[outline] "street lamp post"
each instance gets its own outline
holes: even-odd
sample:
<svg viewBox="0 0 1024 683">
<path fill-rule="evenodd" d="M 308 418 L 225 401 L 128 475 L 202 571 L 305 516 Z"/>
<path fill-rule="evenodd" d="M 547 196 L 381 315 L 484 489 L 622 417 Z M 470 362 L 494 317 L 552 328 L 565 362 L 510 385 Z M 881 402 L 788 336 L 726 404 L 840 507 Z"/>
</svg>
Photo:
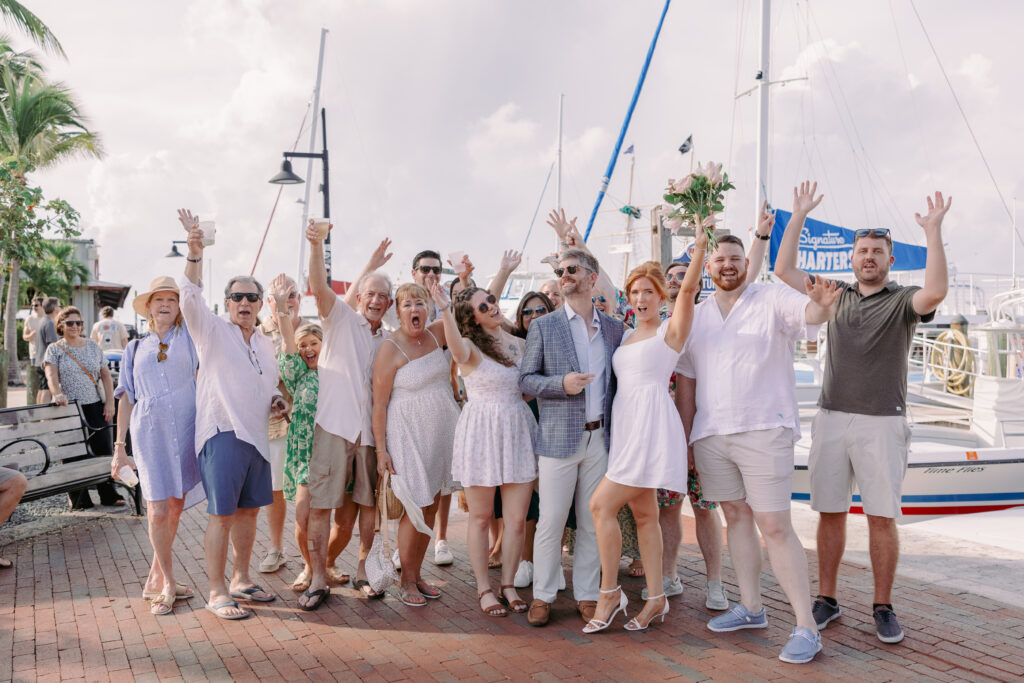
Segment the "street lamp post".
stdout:
<svg viewBox="0 0 1024 683">
<path fill-rule="evenodd" d="M 330 219 L 329 188 L 329 175 L 328 152 L 326 142 L 326 109 L 321 107 L 322 147 L 322 153 L 292 152 L 287 151 L 283 153 L 284 160 L 280 172 L 268 181 L 273 184 L 302 184 L 305 180 L 294 173 L 289 158 L 317 158 L 322 161 L 323 169 L 323 182 L 321 186 L 324 207 L 323 218 Z M 324 243 L 325 267 L 329 286 L 332 280 L 330 235 L 329 231 Z"/>
</svg>

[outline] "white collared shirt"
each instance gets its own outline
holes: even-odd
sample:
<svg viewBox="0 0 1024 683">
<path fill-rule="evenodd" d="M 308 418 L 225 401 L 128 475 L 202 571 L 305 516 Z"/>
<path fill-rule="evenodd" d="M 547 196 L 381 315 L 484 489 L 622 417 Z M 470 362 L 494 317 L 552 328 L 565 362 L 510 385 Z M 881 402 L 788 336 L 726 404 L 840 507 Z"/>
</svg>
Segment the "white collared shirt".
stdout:
<svg viewBox="0 0 1024 683">
<path fill-rule="evenodd" d="M 809 298 L 785 285 L 753 283 L 747 286 L 724 319 L 714 294 L 696 306 L 692 328 L 677 365 L 676 371 L 696 381 L 696 413 L 690 435 L 690 443 L 711 435 L 723 435 L 782 427 L 793 428 L 795 438 L 800 434 L 793 362 L 793 342 L 800 337 L 811 339 L 816 337 L 818 326 L 806 324 L 806 308 Z"/>
<path fill-rule="evenodd" d="M 357 445 L 374 446 L 371 421 L 372 413 L 371 389 L 372 369 L 377 351 L 385 337 L 383 326 L 374 334 L 368 321 L 338 295 L 327 317 L 322 319 L 323 343 L 318 361 L 319 387 L 315 423 L 328 432 Z"/>
<path fill-rule="evenodd" d="M 600 318 L 597 309 L 593 308 L 593 315 L 589 325 L 580 314 L 576 313 L 566 300 L 562 307 L 567 316 L 574 345 L 582 373 L 593 373 L 595 376 L 592 382 L 584 388 L 587 422 L 598 420 L 603 416 L 604 402 L 607 380 L 605 369 L 605 347 Z"/>
<path fill-rule="evenodd" d="M 269 459 L 269 443 L 267 431 L 271 400 L 278 391 L 278 368 L 272 342 L 257 329 L 246 342 L 238 325 L 215 315 L 203 301 L 202 288 L 184 276 L 180 281 L 180 308 L 198 354 L 199 371 L 197 380 L 195 446 L 197 454 L 206 442 L 219 432 L 234 431 L 237 438 L 253 445 L 265 459 Z"/>
</svg>

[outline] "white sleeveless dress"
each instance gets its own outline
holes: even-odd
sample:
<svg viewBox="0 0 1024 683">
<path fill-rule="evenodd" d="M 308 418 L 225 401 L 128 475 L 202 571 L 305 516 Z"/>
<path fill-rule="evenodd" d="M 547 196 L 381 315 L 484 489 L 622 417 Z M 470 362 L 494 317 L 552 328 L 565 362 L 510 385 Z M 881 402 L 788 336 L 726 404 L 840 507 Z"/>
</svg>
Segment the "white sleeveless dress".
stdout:
<svg viewBox="0 0 1024 683">
<path fill-rule="evenodd" d="M 661 488 L 673 491 L 686 491 L 687 478 L 686 437 L 679 414 L 666 388 L 680 355 L 663 341 L 670 320 L 664 320 L 654 337 L 631 344 L 625 343 L 634 330 L 628 330 L 611 360 L 618 384 L 612 410 L 612 428 L 606 477 L 615 483 L 642 488 Z"/>
<path fill-rule="evenodd" d="M 499 486 L 503 484 L 532 482 L 537 476 L 537 458 L 534 451 L 537 429 L 537 423 L 522 396 L 519 386 L 519 365 L 505 366 L 484 355 L 480 364 L 471 372 L 463 377 L 468 401 L 464 406 L 456 428 L 453 456 L 453 477 L 465 486 Z"/>
<path fill-rule="evenodd" d="M 451 477 L 452 449 L 456 424 L 459 418 L 459 409 L 454 399 L 449 379 L 449 364 L 441 348 L 437 349 L 408 362 L 396 371 L 387 412 L 386 441 L 395 472 L 391 480 L 393 490 L 409 511 L 410 503 L 417 508 L 430 506 L 439 492 L 454 487 Z"/>
</svg>

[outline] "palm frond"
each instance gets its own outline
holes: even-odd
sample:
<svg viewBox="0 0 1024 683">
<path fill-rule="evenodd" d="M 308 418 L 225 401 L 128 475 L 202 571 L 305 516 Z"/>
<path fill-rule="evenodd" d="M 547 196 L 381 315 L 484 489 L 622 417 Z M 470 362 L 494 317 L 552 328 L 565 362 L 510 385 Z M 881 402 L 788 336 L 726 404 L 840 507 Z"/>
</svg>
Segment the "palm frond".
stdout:
<svg viewBox="0 0 1024 683">
<path fill-rule="evenodd" d="M 9 23 L 20 29 L 30 36 L 38 45 L 48 52 L 67 58 L 66 54 L 58 39 L 41 19 L 16 0 L 0 0 L 0 15 Z"/>
</svg>

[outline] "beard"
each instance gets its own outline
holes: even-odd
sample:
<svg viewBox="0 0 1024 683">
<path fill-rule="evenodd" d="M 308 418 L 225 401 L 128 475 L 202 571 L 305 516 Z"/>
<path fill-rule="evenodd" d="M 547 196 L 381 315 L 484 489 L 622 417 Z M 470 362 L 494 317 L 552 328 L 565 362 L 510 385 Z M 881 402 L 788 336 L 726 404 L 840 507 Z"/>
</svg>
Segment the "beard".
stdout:
<svg viewBox="0 0 1024 683">
<path fill-rule="evenodd" d="M 747 272 L 745 268 L 741 271 L 737 270 L 736 275 L 725 278 L 720 274 L 711 273 L 711 278 L 717 289 L 727 292 L 735 290 L 745 283 Z"/>
<path fill-rule="evenodd" d="M 887 262 L 880 262 L 876 260 L 871 262 L 875 267 L 870 270 L 865 270 L 865 264 L 853 265 L 853 271 L 857 281 L 868 285 L 887 282 L 888 278 L 889 266 Z"/>
</svg>

